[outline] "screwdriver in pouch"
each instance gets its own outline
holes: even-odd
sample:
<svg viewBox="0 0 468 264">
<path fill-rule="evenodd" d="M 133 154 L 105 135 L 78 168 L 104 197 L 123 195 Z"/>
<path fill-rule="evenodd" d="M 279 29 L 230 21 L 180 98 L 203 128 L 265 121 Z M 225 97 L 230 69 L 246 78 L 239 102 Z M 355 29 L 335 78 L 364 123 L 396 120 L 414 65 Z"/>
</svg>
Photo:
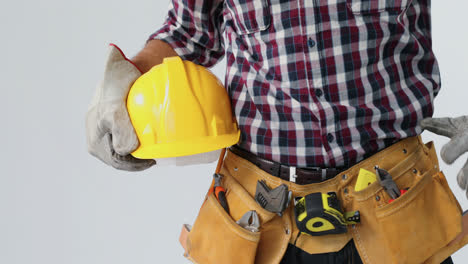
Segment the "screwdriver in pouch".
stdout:
<svg viewBox="0 0 468 264">
<path fill-rule="evenodd" d="M 213 176 L 213 180 L 210 189 L 209 187 L 208 195 L 211 195 L 211 193 L 215 193 L 214 194 L 220 204 L 225 210 L 229 215 L 229 209 L 226 197 L 226 191 L 221 185 L 221 181 L 222 175 L 219 173 L 221 169 L 223 161 L 226 151 L 225 147 L 221 152 L 215 172 Z"/>
<path fill-rule="evenodd" d="M 221 180 L 222 176 L 220 174 L 216 173 L 212 176 L 214 177 L 214 182 L 213 191 L 216 197 L 220 204 L 225 210 L 229 215 L 229 209 L 226 197 L 226 191 L 221 185 Z"/>
</svg>

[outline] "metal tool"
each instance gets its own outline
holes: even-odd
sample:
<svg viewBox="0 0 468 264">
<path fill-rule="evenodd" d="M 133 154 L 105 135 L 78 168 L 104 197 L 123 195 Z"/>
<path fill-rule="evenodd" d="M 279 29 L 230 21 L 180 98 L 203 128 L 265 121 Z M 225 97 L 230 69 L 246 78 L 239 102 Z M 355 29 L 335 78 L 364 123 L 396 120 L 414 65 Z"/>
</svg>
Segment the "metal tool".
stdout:
<svg viewBox="0 0 468 264">
<path fill-rule="evenodd" d="M 236 223 L 238 224 L 245 229 L 246 229 L 252 232 L 258 232 L 260 227 L 260 221 L 258 215 L 255 210 L 251 210 L 253 211 L 249 211 L 242 216 Z"/>
<path fill-rule="evenodd" d="M 386 170 L 379 168 L 376 164 L 375 168 L 377 176 L 377 179 L 379 183 L 385 190 L 392 199 L 396 199 L 396 198 L 400 197 L 401 193 L 400 190 L 392 178 L 392 177 Z"/>
<path fill-rule="evenodd" d="M 284 211 L 288 206 L 292 198 L 292 192 L 288 190 L 287 185 L 283 184 L 273 189 L 271 189 L 267 186 L 266 182 L 262 180 L 257 182 L 256 192 L 255 195 L 255 199 L 259 205 L 260 205 L 265 209 L 271 212 L 279 214 L 281 216 Z"/>
</svg>

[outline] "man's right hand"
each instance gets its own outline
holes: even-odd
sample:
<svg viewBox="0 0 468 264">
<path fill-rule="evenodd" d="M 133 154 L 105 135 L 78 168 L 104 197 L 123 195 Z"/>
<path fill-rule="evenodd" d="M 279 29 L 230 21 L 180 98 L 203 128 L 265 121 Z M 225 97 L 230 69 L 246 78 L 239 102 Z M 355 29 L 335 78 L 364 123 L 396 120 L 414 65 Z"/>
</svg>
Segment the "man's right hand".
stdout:
<svg viewBox="0 0 468 264">
<path fill-rule="evenodd" d="M 127 59 L 120 49 L 114 45 L 110 45 L 110 50 L 106 64 L 103 80 L 98 86 L 86 116 L 86 128 L 88 147 L 88 152 L 105 163 L 112 166 L 117 169 L 129 171 L 138 171 L 146 169 L 156 164 L 155 160 L 149 159 L 147 160 L 135 158 L 129 154 L 139 146 L 139 142 L 132 125 L 126 107 L 126 100 L 129 89 L 136 79 L 140 77 L 142 73 L 131 61 Z"/>
</svg>

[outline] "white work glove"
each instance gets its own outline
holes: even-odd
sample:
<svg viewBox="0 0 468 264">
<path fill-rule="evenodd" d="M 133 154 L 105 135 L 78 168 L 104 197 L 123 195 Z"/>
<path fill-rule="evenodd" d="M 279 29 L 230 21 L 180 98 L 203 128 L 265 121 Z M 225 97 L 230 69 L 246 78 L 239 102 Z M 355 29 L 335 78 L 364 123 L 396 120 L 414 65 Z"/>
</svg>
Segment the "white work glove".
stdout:
<svg viewBox="0 0 468 264">
<path fill-rule="evenodd" d="M 441 152 L 441 159 L 448 164 L 452 164 L 455 160 L 463 154 L 468 151 L 468 116 L 461 116 L 456 118 L 426 118 L 420 121 L 421 129 L 426 129 L 436 134 L 452 138 L 449 142 L 442 147 Z M 466 191 L 466 195 L 468 199 L 468 159 L 456 177 L 459 186 Z"/>
<path fill-rule="evenodd" d="M 126 107 L 126 100 L 128 92 L 135 80 L 141 76 L 140 70 L 127 59 L 120 49 L 116 46 L 111 44 L 109 49 L 109 53 L 102 82 L 98 85 L 93 99 L 86 115 L 86 128 L 88 147 L 88 152 L 105 163 L 112 166 L 117 169 L 129 171 L 138 171 L 146 169 L 156 164 L 155 160 L 138 159 L 130 155 L 139 145 L 138 139 L 131 122 Z"/>
</svg>

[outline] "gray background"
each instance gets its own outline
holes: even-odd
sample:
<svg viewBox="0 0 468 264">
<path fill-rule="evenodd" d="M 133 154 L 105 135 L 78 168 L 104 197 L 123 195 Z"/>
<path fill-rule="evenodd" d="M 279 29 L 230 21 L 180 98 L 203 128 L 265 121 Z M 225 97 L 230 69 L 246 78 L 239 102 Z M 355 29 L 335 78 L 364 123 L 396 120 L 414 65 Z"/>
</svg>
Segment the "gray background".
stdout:
<svg viewBox="0 0 468 264">
<path fill-rule="evenodd" d="M 0 190 L 0 264 L 45 263 L 49 264 L 78 263 L 87 264 L 102 263 L 187 263 L 177 242 L 181 224 L 193 222 L 211 179 L 215 164 L 185 167 L 159 167 L 138 173 L 121 172 L 108 167 L 86 153 L 84 116 L 96 84 L 101 76 L 109 42 L 115 42 L 131 57 L 143 46 L 148 35 L 158 28 L 163 21 L 167 10 L 168 0 L 140 1 L 101 0 L 63 1 L 52 0 L 38 1 L 3 1 L 0 11 L 1 57 L 0 70 L 2 93 L 1 113 Z M 435 116 L 456 116 L 468 113 L 466 105 L 468 66 L 467 1 L 433 1 L 433 46 L 440 65 L 443 87 L 435 102 Z M 441 164 L 450 184 L 464 209 L 468 209 L 468 201 L 455 182 L 456 174 L 466 160 L 464 156 L 452 165 Z M 427 141 L 434 139 L 439 150 L 447 139 L 425 132 L 422 137 Z M 468 248 L 454 255 L 455 263 L 468 263 Z M 224 62 L 213 69 L 218 76 L 223 76 Z"/>
</svg>

